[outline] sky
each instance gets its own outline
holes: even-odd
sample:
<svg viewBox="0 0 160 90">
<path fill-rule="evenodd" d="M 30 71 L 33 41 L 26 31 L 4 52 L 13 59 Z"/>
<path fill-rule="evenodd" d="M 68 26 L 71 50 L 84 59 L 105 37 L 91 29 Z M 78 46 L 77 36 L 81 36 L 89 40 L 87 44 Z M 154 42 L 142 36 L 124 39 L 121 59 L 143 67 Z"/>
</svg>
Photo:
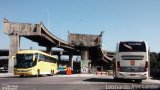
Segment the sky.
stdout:
<svg viewBox="0 0 160 90">
<path fill-rule="evenodd" d="M 156 52 L 160 52 L 160 40 L 159 42 L 160 37 L 159 32 L 160 34 L 160 0 L 0 0 L 0 49 L 8 49 L 10 41 L 9 36 L 4 33 L 3 30 L 4 26 L 3 25 L 3 18 L 7 18 L 9 21 L 14 22 L 29 23 L 38 24 L 42 21 L 48 30 L 55 35 L 63 40 L 67 41 L 68 35 L 68 31 L 72 33 L 87 34 L 99 35 L 101 31 L 105 31 L 102 38 L 103 40 L 103 49 L 110 51 L 115 51 L 116 47 L 116 43 L 119 41 L 146 41 L 149 46 L 151 51 Z M 31 47 L 35 49 L 42 49 L 45 47 L 41 47 L 36 43 L 31 41 L 21 37 L 21 42 L 20 49 L 28 49 Z"/>
</svg>

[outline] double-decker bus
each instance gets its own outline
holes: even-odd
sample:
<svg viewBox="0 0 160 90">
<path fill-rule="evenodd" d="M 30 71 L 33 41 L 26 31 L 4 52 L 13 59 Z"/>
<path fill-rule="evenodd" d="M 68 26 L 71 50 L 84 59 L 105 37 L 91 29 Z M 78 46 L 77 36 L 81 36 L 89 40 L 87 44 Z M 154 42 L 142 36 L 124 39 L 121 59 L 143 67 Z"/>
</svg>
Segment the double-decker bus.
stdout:
<svg viewBox="0 0 160 90">
<path fill-rule="evenodd" d="M 121 79 L 125 79 L 136 80 L 134 81 L 138 83 L 142 82 L 143 79 L 147 79 L 148 77 L 148 68 L 149 60 L 147 59 L 149 59 L 148 55 L 149 57 L 148 51 L 149 51 L 147 43 L 144 41 L 122 41 L 117 43 L 116 51 L 115 62 L 114 75 L 114 79 L 118 80 Z"/>
<path fill-rule="evenodd" d="M 18 51 L 15 58 L 17 59 L 15 59 L 14 74 L 16 75 L 20 75 L 20 77 L 27 76 L 40 76 L 44 74 L 48 75 L 52 75 L 56 72 L 57 68 L 57 61 L 56 57 L 53 56 L 43 52 L 36 50 L 20 50 L 22 51 Z"/>
</svg>

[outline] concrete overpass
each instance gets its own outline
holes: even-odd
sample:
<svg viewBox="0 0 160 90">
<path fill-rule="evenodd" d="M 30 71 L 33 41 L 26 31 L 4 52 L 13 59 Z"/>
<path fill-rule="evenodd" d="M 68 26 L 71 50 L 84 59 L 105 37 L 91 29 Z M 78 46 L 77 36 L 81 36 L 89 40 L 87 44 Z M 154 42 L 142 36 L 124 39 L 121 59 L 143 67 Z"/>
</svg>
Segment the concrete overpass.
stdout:
<svg viewBox="0 0 160 90">
<path fill-rule="evenodd" d="M 24 37 L 34 42 L 37 42 L 39 45 L 40 46 L 46 47 L 46 52 L 51 54 L 56 53 L 53 51 L 52 53 L 52 47 L 54 47 L 63 48 L 66 53 L 69 54 L 69 60 L 72 60 L 73 55 L 74 55 L 77 53 L 81 55 L 81 57 L 82 61 L 86 61 L 88 60 L 92 61 L 97 60 L 102 60 L 106 62 L 108 62 L 112 60 L 112 58 L 111 58 L 104 54 L 104 53 L 101 47 L 102 45 L 102 33 L 99 35 L 95 35 L 79 34 L 69 33 L 68 38 L 69 41 L 67 42 L 57 37 L 48 31 L 41 21 L 41 23 L 40 24 L 22 23 L 14 22 L 10 22 L 6 19 L 4 19 L 4 33 L 6 33 L 10 38 L 10 44 L 9 53 L 7 52 L 3 51 L 4 54 L 9 54 L 9 72 L 13 72 L 14 63 L 11 59 L 11 57 L 15 55 L 18 50 L 20 50 L 20 38 L 23 37 Z M 73 66 L 72 63 L 71 66 Z M 88 64 L 84 64 L 86 65 Z M 85 66 L 87 67 L 89 66 Z"/>
<path fill-rule="evenodd" d="M 6 19 L 4 19 L 4 33 L 8 34 L 10 38 L 10 42 L 9 55 L 9 72 L 13 72 L 14 63 L 11 59 L 11 57 L 15 55 L 16 53 L 20 48 L 19 49 L 20 45 L 20 37 L 24 37 L 28 39 L 34 41 L 32 42 L 36 42 L 40 45 L 38 46 L 42 46 L 46 47 L 46 51 L 51 54 L 51 51 L 52 47 L 57 47 L 62 48 L 66 50 L 68 50 L 72 52 L 72 51 L 76 51 L 76 50 L 73 45 L 71 45 L 65 41 L 57 37 L 48 31 L 45 26 L 44 26 L 42 22 L 39 24 L 22 23 L 12 22 L 10 22 Z"/>
<path fill-rule="evenodd" d="M 108 63 L 112 61 L 112 58 L 108 57 L 108 55 L 106 55 L 102 49 L 102 40 L 103 32 L 102 32 L 98 35 L 82 34 L 69 33 L 69 43 L 70 43 L 75 46 L 75 48 L 81 52 L 81 60 L 82 58 L 81 65 L 81 72 L 85 71 L 84 72 L 84 73 L 91 69 L 91 73 L 93 71 L 94 73 L 94 68 L 96 68 L 97 64 L 97 63 L 102 62 L 101 64 L 105 64 L 102 66 L 106 66 L 107 64 L 105 63 Z"/>
</svg>

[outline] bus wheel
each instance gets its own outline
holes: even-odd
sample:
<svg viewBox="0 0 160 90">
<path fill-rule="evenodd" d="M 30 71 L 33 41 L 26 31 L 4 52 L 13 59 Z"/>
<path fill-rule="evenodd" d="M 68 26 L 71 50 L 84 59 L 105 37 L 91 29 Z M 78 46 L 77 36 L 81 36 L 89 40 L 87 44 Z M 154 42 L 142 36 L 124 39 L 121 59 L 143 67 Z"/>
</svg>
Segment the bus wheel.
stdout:
<svg viewBox="0 0 160 90">
<path fill-rule="evenodd" d="M 20 77 L 24 77 L 24 75 L 20 75 Z"/>
<path fill-rule="evenodd" d="M 135 83 L 141 83 L 143 81 L 140 79 L 136 80 L 135 79 Z"/>
<path fill-rule="evenodd" d="M 114 81 L 118 82 L 121 81 L 119 78 L 114 78 Z"/>
<path fill-rule="evenodd" d="M 47 76 L 53 76 L 53 74 L 54 74 L 52 70 L 51 69 L 50 74 L 47 74 Z"/>
<path fill-rule="evenodd" d="M 51 74 L 49 75 L 53 76 L 54 74 L 54 70 L 51 70 Z"/>
<path fill-rule="evenodd" d="M 38 68 L 37 73 L 37 77 L 38 77 L 42 76 L 40 74 L 40 70 Z"/>
</svg>

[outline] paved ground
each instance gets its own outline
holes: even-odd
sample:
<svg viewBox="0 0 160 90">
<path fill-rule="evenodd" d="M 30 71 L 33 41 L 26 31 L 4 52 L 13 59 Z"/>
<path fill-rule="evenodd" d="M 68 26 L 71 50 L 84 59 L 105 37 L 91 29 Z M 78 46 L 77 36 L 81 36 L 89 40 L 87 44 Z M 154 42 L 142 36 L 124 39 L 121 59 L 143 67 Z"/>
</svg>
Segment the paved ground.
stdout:
<svg viewBox="0 0 160 90">
<path fill-rule="evenodd" d="M 25 77 L 21 78 L 18 76 L 14 76 L 11 74 L 0 74 L 0 86 L 1 84 L 0 90 L 2 89 L 3 90 L 102 90 L 115 88 L 113 87 L 114 85 L 116 89 L 117 88 L 125 88 L 129 89 L 131 86 L 133 90 L 133 86 L 136 87 L 145 87 L 151 85 L 156 85 L 154 86 L 150 86 L 153 90 L 155 86 L 156 87 L 160 86 L 160 80 L 149 79 L 145 80 L 141 83 L 139 84 L 129 81 L 120 81 L 118 82 L 114 81 L 112 76 L 101 75 L 85 74 L 64 75 L 62 75 L 47 76 L 37 77 Z M 128 85 L 129 86 L 124 86 L 124 85 Z M 136 86 L 139 85 L 141 86 Z"/>
</svg>

